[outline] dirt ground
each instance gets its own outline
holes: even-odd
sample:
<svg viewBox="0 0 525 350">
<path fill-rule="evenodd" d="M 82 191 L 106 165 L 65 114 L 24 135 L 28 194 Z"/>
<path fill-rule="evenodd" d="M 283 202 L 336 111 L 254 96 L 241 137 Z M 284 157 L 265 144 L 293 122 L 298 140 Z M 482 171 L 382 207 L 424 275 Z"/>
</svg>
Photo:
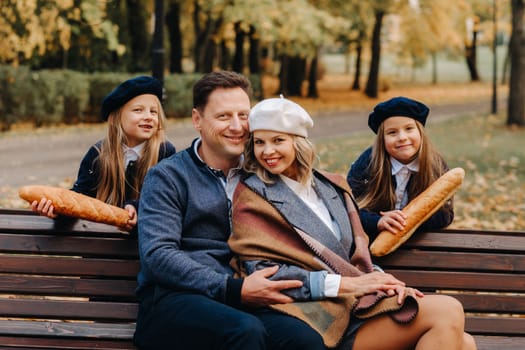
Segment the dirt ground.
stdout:
<svg viewBox="0 0 525 350">
<path fill-rule="evenodd" d="M 431 107 L 431 113 L 428 123 L 436 122 L 463 115 L 490 112 L 491 90 L 489 83 L 403 86 L 393 87 L 388 91 L 381 92 L 378 99 L 367 98 L 362 92 L 349 90 L 351 79 L 346 76 L 332 76 L 319 81 L 319 91 L 320 95 L 319 99 L 293 98 L 312 114 L 315 125 L 310 135 L 312 139 L 349 135 L 355 132 L 367 130 L 367 117 L 375 104 L 392 97 L 402 95 L 423 101 Z M 90 125 L 58 126 L 36 129 L 26 126 L 15 127 L 12 131 L 0 134 L 0 208 L 23 207 L 27 205 L 18 198 L 17 190 L 20 186 L 32 184 L 42 184 L 67 187 L 74 181 L 80 160 L 91 145 L 105 136 L 105 124 Z M 189 119 L 168 120 L 167 136 L 179 151 L 188 146 L 193 138 L 197 136 Z M 277 86 L 275 80 L 267 79 L 264 83 L 266 97 L 270 97 Z M 498 105 L 501 110 L 505 107 L 506 91 L 500 92 Z"/>
</svg>

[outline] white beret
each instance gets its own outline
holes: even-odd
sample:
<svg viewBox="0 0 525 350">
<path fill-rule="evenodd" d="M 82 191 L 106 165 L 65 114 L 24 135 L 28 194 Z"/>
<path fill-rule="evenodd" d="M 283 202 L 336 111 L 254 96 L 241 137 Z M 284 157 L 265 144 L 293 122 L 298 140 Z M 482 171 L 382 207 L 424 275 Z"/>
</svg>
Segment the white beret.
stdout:
<svg viewBox="0 0 525 350">
<path fill-rule="evenodd" d="M 267 130 L 280 132 L 307 137 L 307 129 L 313 127 L 313 121 L 309 114 L 298 104 L 282 97 L 280 98 L 271 98 L 263 100 L 255 105 L 251 110 L 249 116 L 249 126 L 250 132 L 257 130 Z"/>
</svg>

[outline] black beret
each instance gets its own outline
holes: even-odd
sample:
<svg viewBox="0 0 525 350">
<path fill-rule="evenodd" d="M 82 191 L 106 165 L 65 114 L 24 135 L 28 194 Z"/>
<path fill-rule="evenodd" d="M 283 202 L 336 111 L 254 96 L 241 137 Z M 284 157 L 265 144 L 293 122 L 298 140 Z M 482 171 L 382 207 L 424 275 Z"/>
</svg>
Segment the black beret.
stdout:
<svg viewBox="0 0 525 350">
<path fill-rule="evenodd" d="M 160 81 L 153 77 L 149 76 L 138 76 L 122 83 L 107 95 L 103 100 L 101 110 L 101 116 L 104 121 L 107 120 L 110 113 L 118 109 L 130 100 L 137 96 L 144 94 L 151 94 L 156 95 L 162 102 L 162 85 Z"/>
<path fill-rule="evenodd" d="M 378 104 L 370 115 L 369 114 L 368 123 L 369 127 L 377 134 L 380 124 L 388 117 L 399 116 L 409 117 L 421 122 L 424 126 L 430 109 L 424 104 L 415 100 L 404 97 L 394 97 L 394 98 Z"/>
</svg>

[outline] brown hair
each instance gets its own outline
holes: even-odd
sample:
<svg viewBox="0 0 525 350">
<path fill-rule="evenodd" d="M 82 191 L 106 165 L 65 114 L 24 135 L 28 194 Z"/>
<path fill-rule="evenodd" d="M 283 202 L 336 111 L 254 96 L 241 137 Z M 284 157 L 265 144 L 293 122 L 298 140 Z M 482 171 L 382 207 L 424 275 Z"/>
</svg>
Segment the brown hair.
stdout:
<svg viewBox="0 0 525 350">
<path fill-rule="evenodd" d="M 395 207 L 395 191 L 392 179 L 390 155 L 387 153 L 384 141 L 384 124 L 382 123 L 379 128 L 375 141 L 372 147 L 372 153 L 371 160 L 368 171 L 371 176 L 366 185 L 367 189 L 363 193 L 357 200 L 360 207 L 377 212 L 391 210 Z M 418 153 L 419 163 L 419 169 L 417 176 L 413 176 L 407 189 L 409 199 L 413 198 L 423 191 L 439 177 L 444 173 L 445 165 L 444 159 L 432 145 L 423 125 L 417 120 L 416 125 L 421 135 L 421 145 Z"/>
<path fill-rule="evenodd" d="M 144 178 L 148 169 L 157 164 L 161 144 L 165 141 L 165 135 L 164 130 L 166 117 L 160 101 L 156 98 L 159 112 L 158 117 L 158 130 L 149 140 L 145 141 L 145 145 L 141 156 L 136 162 L 137 172 L 133 183 L 127 184 L 134 190 L 130 198 L 126 198 L 126 181 L 124 159 L 124 155 L 122 145 L 127 143 L 126 136 L 121 126 L 122 110 L 122 106 L 117 110 L 110 113 L 108 120 L 108 130 L 106 138 L 103 141 L 99 151 L 98 164 L 100 168 L 100 176 L 97 191 L 96 198 L 109 204 L 121 207 L 124 206 L 126 200 L 133 199 L 138 199 Z"/>
<path fill-rule="evenodd" d="M 297 167 L 297 181 L 303 184 L 305 184 L 308 179 L 310 179 L 315 159 L 315 147 L 308 139 L 297 135 L 290 135 L 292 138 L 294 148 L 296 152 L 296 159 L 295 163 Z M 275 175 L 266 170 L 256 159 L 254 151 L 254 147 L 253 132 L 252 132 L 246 144 L 244 152 L 244 158 L 243 169 L 247 172 L 256 174 L 264 183 L 275 183 Z"/>
<path fill-rule="evenodd" d="M 242 74 L 230 71 L 217 71 L 206 74 L 193 85 L 193 108 L 202 111 L 208 102 L 209 95 L 215 90 L 219 88 L 234 88 L 238 87 L 245 91 L 249 98 L 251 99 L 252 95 L 252 89 L 250 81 Z"/>
</svg>

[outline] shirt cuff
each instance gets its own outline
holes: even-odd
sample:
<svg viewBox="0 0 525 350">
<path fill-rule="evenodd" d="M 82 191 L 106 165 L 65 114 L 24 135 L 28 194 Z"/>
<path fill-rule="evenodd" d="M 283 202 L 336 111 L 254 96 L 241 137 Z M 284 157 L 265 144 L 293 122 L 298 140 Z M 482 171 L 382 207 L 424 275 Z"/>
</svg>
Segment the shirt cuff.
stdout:
<svg viewBox="0 0 525 350">
<path fill-rule="evenodd" d="M 324 293 L 326 297 L 337 297 L 340 286 L 341 280 L 341 275 L 333 274 L 327 274 L 326 278 L 325 279 Z"/>
</svg>

